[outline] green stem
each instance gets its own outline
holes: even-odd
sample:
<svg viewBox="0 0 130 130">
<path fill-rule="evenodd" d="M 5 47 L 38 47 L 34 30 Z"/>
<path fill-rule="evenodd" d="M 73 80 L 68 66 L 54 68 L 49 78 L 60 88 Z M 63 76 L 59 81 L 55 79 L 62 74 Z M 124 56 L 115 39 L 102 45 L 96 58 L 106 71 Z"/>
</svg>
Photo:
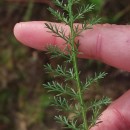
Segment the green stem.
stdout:
<svg viewBox="0 0 130 130">
<path fill-rule="evenodd" d="M 77 84 L 77 88 L 79 96 L 79 100 L 81 105 L 81 109 L 83 121 L 84 126 L 85 130 L 88 130 L 88 127 L 86 117 L 86 113 L 84 109 L 84 105 L 83 96 L 81 90 L 81 86 L 79 76 L 79 74 L 77 62 L 77 53 L 76 55 L 75 51 L 72 52 L 73 58 L 73 63 L 74 69 L 76 76 L 75 74 Z M 75 45 L 74 39 L 72 39 L 72 43 L 73 47 L 72 45 L 72 50 L 75 50 L 75 46 L 74 43 Z M 73 38 L 73 30 L 71 33 L 71 34 Z"/>
<path fill-rule="evenodd" d="M 71 45 L 73 61 L 74 70 L 77 84 L 77 89 L 79 97 L 80 104 L 81 106 L 81 110 L 82 116 L 84 127 L 85 130 L 88 130 L 88 126 L 86 117 L 86 113 L 84 109 L 84 105 L 83 96 L 81 90 L 81 85 L 80 81 L 78 68 L 77 57 L 77 48 L 75 44 L 75 37 L 74 33 L 75 33 L 73 26 L 74 26 L 74 21 L 73 20 L 74 18 L 73 17 L 72 6 L 70 6 L 70 12 L 69 10 L 70 14 L 69 12 L 70 20 L 70 27 L 71 35 L 72 39 L 71 37 L 71 44 L 70 42 Z"/>
</svg>

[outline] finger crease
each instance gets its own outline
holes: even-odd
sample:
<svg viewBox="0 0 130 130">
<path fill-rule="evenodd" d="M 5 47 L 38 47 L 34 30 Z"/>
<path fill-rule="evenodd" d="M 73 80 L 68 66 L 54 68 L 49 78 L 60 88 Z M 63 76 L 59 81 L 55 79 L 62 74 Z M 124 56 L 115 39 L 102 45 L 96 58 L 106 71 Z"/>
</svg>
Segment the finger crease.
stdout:
<svg viewBox="0 0 130 130">
<path fill-rule="evenodd" d="M 113 112 L 118 116 L 121 121 L 123 125 L 123 129 L 125 126 L 125 130 L 127 128 L 130 128 L 130 124 L 129 123 L 125 118 L 117 109 L 113 107 Z"/>
<path fill-rule="evenodd" d="M 52 43 L 55 47 L 56 43 L 56 39 L 57 41 L 56 36 L 53 36 L 53 43 Z"/>
<path fill-rule="evenodd" d="M 102 40 L 102 36 L 99 32 L 96 43 L 96 56 L 95 54 L 96 58 L 96 59 L 101 60 L 102 59 L 101 54 Z"/>
</svg>

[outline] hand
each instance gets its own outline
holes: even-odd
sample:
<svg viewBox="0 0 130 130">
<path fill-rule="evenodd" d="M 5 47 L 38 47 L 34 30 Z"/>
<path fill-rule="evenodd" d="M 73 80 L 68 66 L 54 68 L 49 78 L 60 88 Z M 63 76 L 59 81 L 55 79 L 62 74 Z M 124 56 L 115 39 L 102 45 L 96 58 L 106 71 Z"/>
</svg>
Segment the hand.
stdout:
<svg viewBox="0 0 130 130">
<path fill-rule="evenodd" d="M 78 39 L 80 43 L 79 51 L 84 53 L 79 57 L 86 58 L 92 58 L 98 60 L 115 67 L 126 70 L 126 71 L 130 71 L 130 59 L 129 61 L 130 55 L 130 26 L 128 25 L 113 25 L 105 24 L 103 25 L 96 25 L 92 28 L 94 29 L 84 31 Z M 19 41 L 28 46 L 37 49 L 42 50 L 46 47 L 47 43 L 57 44 L 60 48 L 64 48 L 63 47 L 62 43 L 64 42 L 62 39 L 52 36 L 52 34 L 47 32 L 48 30 L 44 26 L 44 22 L 29 22 L 25 23 L 17 23 L 14 29 L 14 34 Z M 129 103 L 130 95 L 130 91 L 129 91 L 121 97 L 110 105 L 102 114 L 103 115 L 99 118 L 104 121 L 90 130 L 126 130 L 130 129 L 130 101 Z M 63 24 L 59 24 L 59 26 L 63 26 L 66 30 L 66 33 L 70 33 L 68 27 Z"/>
</svg>

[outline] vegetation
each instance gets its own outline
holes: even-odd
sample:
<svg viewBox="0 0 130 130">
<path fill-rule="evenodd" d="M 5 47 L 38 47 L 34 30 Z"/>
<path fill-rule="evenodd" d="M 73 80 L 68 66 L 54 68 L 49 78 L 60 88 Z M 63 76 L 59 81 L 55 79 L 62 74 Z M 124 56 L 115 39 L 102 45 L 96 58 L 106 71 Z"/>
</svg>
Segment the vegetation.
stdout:
<svg viewBox="0 0 130 130">
<path fill-rule="evenodd" d="M 77 9 L 77 12 L 74 13 L 73 8 L 74 6 L 79 4 L 81 0 L 69 0 L 68 2 L 64 3 L 63 1 L 55 0 L 55 4 L 60 7 L 65 11 L 66 11 L 66 16 L 65 14 L 51 8 L 49 8 L 49 10 L 53 16 L 55 16 L 58 20 L 58 21 L 62 22 L 67 26 L 69 26 L 70 32 L 69 36 L 66 34 L 66 30 L 63 29 L 65 28 L 60 27 L 55 24 L 51 23 L 45 23 L 46 26 L 55 37 L 58 37 L 63 39 L 65 43 L 65 48 L 66 49 L 62 50 L 56 46 L 54 47 L 50 45 L 49 44 L 48 51 L 48 52 L 52 54 L 51 58 L 59 57 L 59 56 L 65 59 L 64 64 L 60 65 L 58 64 L 56 68 L 54 68 L 49 64 L 45 65 L 45 69 L 50 73 L 54 73 L 54 77 L 64 77 L 64 80 L 60 83 L 56 81 L 52 81 L 45 84 L 44 85 L 49 91 L 50 92 L 56 92 L 56 95 L 54 96 L 53 105 L 54 106 L 58 107 L 58 110 L 61 111 L 69 112 L 73 112 L 74 116 L 72 119 L 69 119 L 68 116 L 64 115 L 55 116 L 55 119 L 60 123 L 64 124 L 64 127 L 69 128 L 73 130 L 88 130 L 92 127 L 102 121 L 97 122 L 98 119 L 100 114 L 100 111 L 103 105 L 106 105 L 110 103 L 110 99 L 105 97 L 101 99 L 97 100 L 84 102 L 84 94 L 94 82 L 96 82 L 100 79 L 105 78 L 103 77 L 107 74 L 104 72 L 100 73 L 95 75 L 93 78 L 91 77 L 86 78 L 86 82 L 84 84 L 81 80 L 80 77 L 80 73 L 81 73 L 78 68 L 78 58 L 77 60 L 78 55 L 83 55 L 79 51 L 78 49 L 80 45 L 80 41 L 76 41 L 76 37 L 79 37 L 84 30 L 92 28 L 93 24 L 96 24 L 101 20 L 97 18 L 94 18 L 91 20 L 87 18 L 81 25 L 79 24 L 73 24 L 78 20 L 80 20 L 85 18 L 85 14 L 93 10 L 94 8 L 94 4 L 89 4 L 82 6 Z M 90 110 L 92 114 L 90 118 L 86 118 L 88 112 L 90 112 Z M 67 82 L 72 81 L 73 81 L 75 87 L 74 87 Z M 70 67 L 65 67 L 67 66 L 72 66 Z M 66 97 L 67 94 L 69 98 Z M 80 123 L 78 122 L 80 119 Z"/>
<path fill-rule="evenodd" d="M 53 130 L 51 129 L 59 130 L 63 130 L 58 123 L 57 123 L 52 119 L 57 113 L 54 107 L 50 107 L 49 104 L 51 100 L 49 99 L 49 95 L 43 87 L 41 87 L 43 82 L 45 83 L 52 80 L 51 75 L 48 75 L 42 70 L 43 64 L 50 63 L 55 67 L 56 63 L 60 64 L 63 58 L 49 59 L 49 54 L 45 55 L 45 53 L 26 47 L 17 41 L 14 37 L 13 32 L 13 28 L 16 23 L 22 21 L 29 21 L 33 20 L 38 21 L 56 21 L 56 18 L 50 17 L 50 13 L 47 9 L 49 5 L 45 3 L 35 3 L 35 4 L 30 1 L 21 3 L 17 2 L 7 2 L 8 0 L 1 0 L 0 3 L 0 53 L 0 130 Z M 96 85 L 100 84 L 100 87 L 95 87 L 95 83 L 89 88 L 89 92 L 85 92 L 84 97 L 84 102 L 94 98 L 99 99 L 104 95 L 111 97 L 113 101 L 118 97 L 124 92 L 129 89 L 129 74 L 100 63 L 96 61 L 90 61 L 82 59 L 78 59 L 80 74 L 80 78 L 84 83 L 86 79 L 84 75 L 92 76 L 96 72 L 104 71 L 110 74 L 103 80 Z M 88 0 L 89 2 L 97 5 L 93 11 L 88 14 L 91 17 L 95 16 L 95 13 L 102 17 L 102 20 L 107 23 L 124 24 L 129 24 L 130 19 L 129 10 L 130 1 L 128 0 L 121 1 L 117 0 Z M 69 83 L 71 87 L 75 86 L 74 81 Z M 69 119 L 74 115 L 70 111 L 69 115 Z M 57 77 L 57 81 L 62 81 L 62 78 Z M 81 3 L 85 4 L 86 0 L 82 0 Z M 56 9 L 59 9 L 52 4 L 50 5 Z M 84 20 L 79 20 L 80 22 Z M 92 113 L 90 112 L 88 116 Z M 69 98 L 67 95 L 67 99 Z"/>
</svg>

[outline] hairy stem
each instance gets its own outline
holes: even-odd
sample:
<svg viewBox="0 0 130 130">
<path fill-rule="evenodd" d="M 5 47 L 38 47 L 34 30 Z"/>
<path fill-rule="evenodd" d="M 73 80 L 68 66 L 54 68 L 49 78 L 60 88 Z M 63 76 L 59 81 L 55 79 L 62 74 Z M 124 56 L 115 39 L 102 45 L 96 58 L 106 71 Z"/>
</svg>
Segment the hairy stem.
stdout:
<svg viewBox="0 0 130 130">
<path fill-rule="evenodd" d="M 71 38 L 71 43 L 72 57 L 75 75 L 77 84 L 77 89 L 79 97 L 79 101 L 80 103 L 82 116 L 84 127 L 85 130 L 88 130 L 88 126 L 86 118 L 86 113 L 84 109 L 84 105 L 83 96 L 81 90 L 81 85 L 79 75 L 78 65 L 77 60 L 77 46 L 75 44 L 75 35 L 74 34 L 75 32 L 73 26 L 74 28 L 73 15 L 72 8 L 70 5 L 70 9 L 69 13 L 70 11 L 69 15 L 71 15 L 69 17 L 71 18 L 70 22 L 71 20 L 70 24 L 70 28 Z"/>
<path fill-rule="evenodd" d="M 83 31 L 90 28 L 87 27 L 86 21 L 84 21 L 80 30 L 79 26 L 75 26 L 74 23 L 78 20 L 82 19 L 86 16 L 84 14 L 92 10 L 94 5 L 92 4 L 79 7 L 75 13 L 73 10 L 73 6 L 78 5 L 80 4 L 80 0 L 69 0 L 64 5 L 64 1 L 56 0 L 55 1 L 56 5 L 60 7 L 64 10 L 65 10 L 67 14 L 61 13 L 58 11 L 51 8 L 49 8 L 49 9 L 53 16 L 55 16 L 59 21 L 63 22 L 68 26 L 70 30 L 70 34 L 66 36 L 64 28 L 51 24 L 45 23 L 46 27 L 56 36 L 62 38 L 66 43 L 66 47 L 68 47 L 65 51 L 67 50 L 68 57 L 58 47 L 58 49 L 52 46 L 51 48 L 49 47 L 48 49 L 52 55 L 53 58 L 58 57 L 60 56 L 65 58 L 67 64 L 71 62 L 71 63 L 73 67 L 66 69 L 67 68 L 61 65 L 57 65 L 57 67 L 53 69 L 52 65 L 47 65 L 46 64 L 45 69 L 49 71 L 49 73 L 54 73 L 56 78 L 60 76 L 65 78 L 64 81 L 67 82 L 65 86 L 61 84 L 60 84 L 56 81 L 50 82 L 44 85 L 50 92 L 56 92 L 57 94 L 55 98 L 54 96 L 54 101 L 53 105 L 54 105 L 60 109 L 58 110 L 64 111 L 64 110 L 69 112 L 73 110 L 75 111 L 76 117 L 71 120 L 65 116 L 61 115 L 57 116 L 55 118 L 59 123 L 64 124 L 68 128 L 74 130 L 90 130 L 90 128 L 97 124 L 96 120 L 99 118 L 101 106 L 104 105 L 111 103 L 109 98 L 103 98 L 100 100 L 96 100 L 96 99 L 93 101 L 87 102 L 87 107 L 83 97 L 85 90 L 86 90 L 90 87 L 92 83 L 96 82 L 100 79 L 105 78 L 103 77 L 107 74 L 103 72 L 104 73 L 95 74 L 94 78 L 90 78 L 88 77 L 85 83 L 82 83 L 78 67 L 78 59 L 79 51 L 78 49 L 79 45 L 79 41 L 76 41 L 76 37 Z M 74 80 L 76 85 L 75 89 L 69 87 L 68 81 L 71 81 Z M 69 99 L 69 102 L 66 98 L 62 98 L 65 96 L 63 95 L 69 96 L 74 100 L 78 101 L 73 104 Z M 98 22 L 100 20 L 94 19 L 96 20 L 91 20 L 89 21 L 90 25 Z M 92 116 L 88 119 L 86 115 L 88 111 L 92 112 Z M 82 122 L 78 122 L 79 118 L 83 121 Z"/>
</svg>

